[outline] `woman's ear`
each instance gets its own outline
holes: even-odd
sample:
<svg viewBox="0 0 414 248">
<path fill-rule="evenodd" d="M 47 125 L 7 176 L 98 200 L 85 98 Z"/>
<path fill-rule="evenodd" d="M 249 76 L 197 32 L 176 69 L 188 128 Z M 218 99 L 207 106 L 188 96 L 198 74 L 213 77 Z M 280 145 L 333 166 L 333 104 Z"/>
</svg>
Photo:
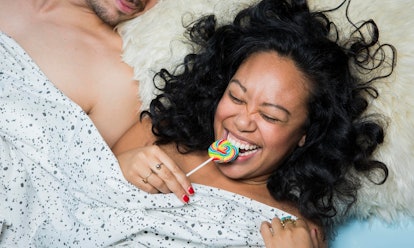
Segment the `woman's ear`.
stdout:
<svg viewBox="0 0 414 248">
<path fill-rule="evenodd" d="M 303 135 L 299 141 L 298 144 L 299 147 L 301 147 L 305 144 L 306 138 L 306 134 L 303 134 Z"/>
</svg>

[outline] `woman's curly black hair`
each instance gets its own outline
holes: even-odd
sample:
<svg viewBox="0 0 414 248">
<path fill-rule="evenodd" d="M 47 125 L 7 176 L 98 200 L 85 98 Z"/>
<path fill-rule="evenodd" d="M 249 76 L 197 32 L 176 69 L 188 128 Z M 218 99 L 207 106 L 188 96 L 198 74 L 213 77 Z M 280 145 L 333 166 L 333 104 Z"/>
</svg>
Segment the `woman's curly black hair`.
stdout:
<svg viewBox="0 0 414 248">
<path fill-rule="evenodd" d="M 376 79 L 388 76 L 392 72 L 394 65 L 394 48 L 390 45 L 379 45 L 377 27 L 371 19 L 358 26 L 354 25 L 356 31 L 345 40 L 341 40 L 337 27 L 327 18 L 327 12 L 311 12 L 305 0 L 265 0 L 238 13 L 233 23 L 217 27 L 215 17 L 211 15 L 202 18 L 189 28 L 189 38 L 198 48 L 197 52 L 187 55 L 175 74 L 162 69 L 157 75 L 166 86 L 160 87 L 162 93 L 153 100 L 149 110 L 142 114 L 152 117 L 153 131 L 158 138 L 157 144 L 175 142 L 182 152 L 206 150 L 214 140 L 213 120 L 216 107 L 229 82 L 242 62 L 252 54 L 264 51 L 275 51 L 280 55 L 292 59 L 310 82 L 310 98 L 308 104 L 308 117 L 306 125 L 306 142 L 302 147 L 298 147 L 270 177 L 267 186 L 269 191 L 276 200 L 290 202 L 297 206 L 302 215 L 323 225 L 328 232 L 332 226 L 332 218 L 338 214 L 339 210 L 335 205 L 339 202 L 348 208 L 355 202 L 360 184 L 357 178 L 349 175 L 352 170 L 369 177 L 375 170 L 383 176 L 375 183 L 382 184 L 389 174 L 386 165 L 371 158 L 376 147 L 383 142 L 384 134 L 381 122 L 364 115 L 370 97 L 376 98 L 378 93 L 372 84 Z M 373 72 L 385 67 L 389 68 L 387 72 L 367 78 L 367 72 Z M 391 57 L 385 56 L 386 47 L 391 48 Z M 370 31 L 368 35 L 362 29 Z"/>
</svg>

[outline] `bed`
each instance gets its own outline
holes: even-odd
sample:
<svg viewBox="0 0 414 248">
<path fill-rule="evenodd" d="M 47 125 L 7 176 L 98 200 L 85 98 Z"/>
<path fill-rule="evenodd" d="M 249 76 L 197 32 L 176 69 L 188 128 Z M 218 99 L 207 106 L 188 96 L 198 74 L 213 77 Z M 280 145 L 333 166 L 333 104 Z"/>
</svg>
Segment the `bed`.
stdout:
<svg viewBox="0 0 414 248">
<path fill-rule="evenodd" d="M 389 169 L 389 178 L 385 184 L 375 187 L 368 181 L 364 181 L 356 203 L 349 213 L 349 220 L 338 220 L 338 232 L 336 238 L 330 245 L 335 248 L 350 247 L 414 247 L 414 219 L 414 132 L 414 75 L 411 71 L 414 65 L 414 22 L 412 18 L 414 14 L 414 6 L 411 0 L 376 0 L 372 1 L 352 0 L 349 6 L 351 21 L 356 22 L 372 18 L 379 25 L 381 42 L 393 44 L 397 50 L 397 65 L 392 76 L 376 84 L 381 96 L 374 102 L 368 111 L 381 113 L 387 117 L 388 124 L 385 142 L 374 156 L 386 163 Z M 160 0 L 153 10 L 118 27 L 120 33 L 124 40 L 123 60 L 135 69 L 135 78 L 140 82 L 139 95 L 143 103 L 143 108 L 147 107 L 150 101 L 157 92 L 153 86 L 153 74 L 161 68 L 172 69 L 191 48 L 184 41 L 184 26 L 204 14 L 216 13 L 220 23 L 228 22 L 238 10 L 258 0 L 176 0 L 172 1 Z M 338 6 L 341 0 L 310 0 L 310 8 L 321 9 Z M 334 17 L 343 29 L 349 28 L 343 14 Z"/>
</svg>

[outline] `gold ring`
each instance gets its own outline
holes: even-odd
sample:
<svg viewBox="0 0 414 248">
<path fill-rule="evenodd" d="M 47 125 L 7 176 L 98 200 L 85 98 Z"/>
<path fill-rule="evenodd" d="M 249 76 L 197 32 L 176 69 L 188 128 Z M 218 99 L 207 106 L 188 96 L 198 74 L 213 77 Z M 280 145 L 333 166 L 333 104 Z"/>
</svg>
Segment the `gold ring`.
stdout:
<svg viewBox="0 0 414 248">
<path fill-rule="evenodd" d="M 285 217 L 282 217 L 280 222 L 281 222 L 282 227 L 286 227 L 284 226 L 288 223 L 292 223 L 294 225 L 296 224 L 296 220 L 293 219 L 289 216 Z"/>
<path fill-rule="evenodd" d="M 142 180 L 146 185 L 148 183 L 148 179 L 153 173 L 152 169 L 151 171 L 147 176 L 142 179 Z"/>
<path fill-rule="evenodd" d="M 155 165 L 156 170 L 157 168 L 159 171 L 162 167 L 163 163 L 162 162 Z"/>
</svg>

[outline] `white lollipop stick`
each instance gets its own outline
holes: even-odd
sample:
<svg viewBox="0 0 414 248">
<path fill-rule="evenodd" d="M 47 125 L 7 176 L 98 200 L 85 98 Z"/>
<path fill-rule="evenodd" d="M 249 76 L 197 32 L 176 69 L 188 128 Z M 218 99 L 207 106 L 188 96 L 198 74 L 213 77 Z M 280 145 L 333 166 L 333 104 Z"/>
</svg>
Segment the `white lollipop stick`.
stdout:
<svg viewBox="0 0 414 248">
<path fill-rule="evenodd" d="M 187 177 L 191 175 L 198 170 L 207 164 L 214 159 L 212 157 L 210 158 L 204 162 L 199 165 L 195 168 L 186 174 Z"/>
</svg>

